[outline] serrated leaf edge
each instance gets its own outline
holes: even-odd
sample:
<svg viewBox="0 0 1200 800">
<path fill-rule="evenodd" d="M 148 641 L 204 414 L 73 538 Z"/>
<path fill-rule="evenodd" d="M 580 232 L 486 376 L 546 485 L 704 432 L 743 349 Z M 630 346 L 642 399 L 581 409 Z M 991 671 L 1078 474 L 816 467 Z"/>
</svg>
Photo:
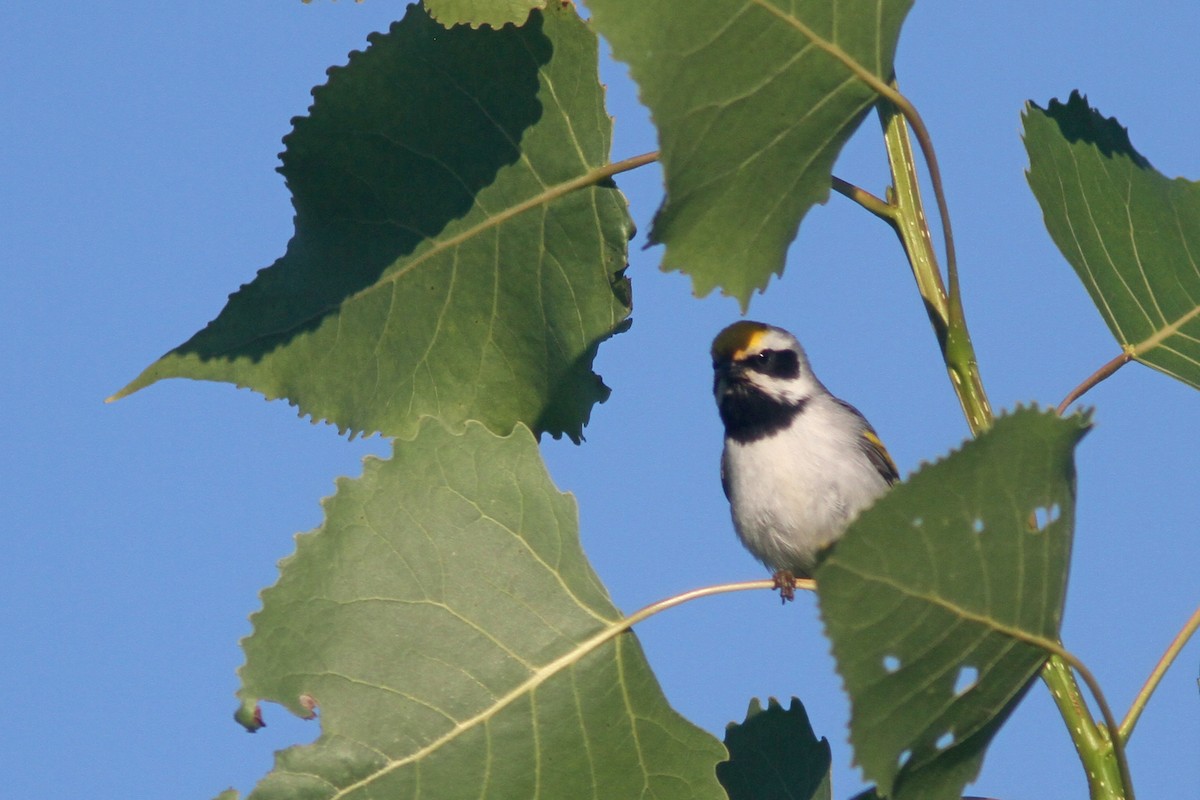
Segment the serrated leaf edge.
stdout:
<svg viewBox="0 0 1200 800">
<path fill-rule="evenodd" d="M 607 623 L 601 630 L 538 669 L 532 669 L 529 677 L 477 714 L 456 724 L 443 734 L 420 749 L 398 759 L 389 759 L 386 765 L 356 782 L 341 788 L 328 799 L 337 800 L 409 764 L 417 762 L 471 730 L 493 718 L 504 709 L 609 642 L 617 639 L 636 624 L 660 610 L 663 604 L 656 604 L 632 615 L 609 621 L 599 616 L 583 602 L 579 606 L 599 621 Z M 437 425 L 453 437 L 463 437 L 467 428 L 475 426 L 497 439 L 510 440 L 525 434 L 535 441 L 534 433 L 519 421 L 512 431 L 504 435 L 497 435 L 481 422 L 468 419 L 462 431 L 452 430 L 440 419 L 431 415 L 423 415 L 418 419 L 417 434 L 427 425 Z M 344 482 L 358 479 L 343 475 L 336 481 L 334 494 L 323 497 L 319 502 L 323 512 Z M 368 463 L 376 462 L 382 465 L 392 459 L 367 454 L 362 461 L 364 474 Z M 324 529 L 323 525 L 315 530 L 298 533 L 295 537 L 315 535 Z M 279 562 L 280 572 L 295 555 L 294 551 Z M 621 643 L 616 641 L 618 670 L 623 670 L 620 652 Z M 273 589 L 274 585 L 259 591 L 260 607 L 265 593 Z M 257 699 L 243 698 L 242 707 L 256 703 Z M 561 496 L 572 497 L 572 493 L 554 488 Z M 628 693 L 624 692 L 626 708 L 630 708 Z M 251 632 L 242 642 L 255 634 Z"/>
</svg>

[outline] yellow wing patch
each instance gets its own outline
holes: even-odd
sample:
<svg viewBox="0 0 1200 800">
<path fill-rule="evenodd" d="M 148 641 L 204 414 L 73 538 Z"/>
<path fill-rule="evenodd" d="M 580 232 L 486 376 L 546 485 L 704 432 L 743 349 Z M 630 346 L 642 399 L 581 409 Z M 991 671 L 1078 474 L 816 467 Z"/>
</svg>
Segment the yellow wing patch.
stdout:
<svg viewBox="0 0 1200 800">
<path fill-rule="evenodd" d="M 868 445 L 868 454 L 876 467 L 890 485 L 899 481 L 898 469 L 883 443 L 876 433 L 868 428 L 861 433 Z"/>
<path fill-rule="evenodd" d="M 730 325 L 721 331 L 714 339 L 711 350 L 712 357 L 736 361 L 757 350 L 762 339 L 770 329 L 765 323 L 747 320 L 741 320 Z"/>
</svg>

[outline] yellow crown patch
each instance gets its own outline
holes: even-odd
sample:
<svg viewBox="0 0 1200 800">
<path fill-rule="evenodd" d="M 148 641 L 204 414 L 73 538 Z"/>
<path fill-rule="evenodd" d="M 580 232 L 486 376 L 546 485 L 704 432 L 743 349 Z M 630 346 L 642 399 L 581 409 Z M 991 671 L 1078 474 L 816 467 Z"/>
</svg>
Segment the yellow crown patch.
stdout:
<svg viewBox="0 0 1200 800">
<path fill-rule="evenodd" d="M 757 349 L 761 340 L 771 328 L 762 322 L 747 320 L 741 320 L 730 325 L 721 331 L 714 339 L 711 350 L 712 357 L 736 360 Z"/>
</svg>

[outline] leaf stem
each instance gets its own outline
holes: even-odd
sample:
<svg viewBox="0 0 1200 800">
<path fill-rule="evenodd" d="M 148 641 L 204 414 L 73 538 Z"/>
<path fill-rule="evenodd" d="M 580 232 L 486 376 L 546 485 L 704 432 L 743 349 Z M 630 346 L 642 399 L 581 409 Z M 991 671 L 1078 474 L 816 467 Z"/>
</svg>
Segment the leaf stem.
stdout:
<svg viewBox="0 0 1200 800">
<path fill-rule="evenodd" d="M 858 186 L 833 176 L 832 181 L 832 189 L 838 192 L 894 227 L 896 226 L 896 211 L 893 205 Z"/>
<path fill-rule="evenodd" d="M 700 598 L 741 591 L 768 589 L 775 589 L 776 585 L 773 579 L 764 579 L 760 580 L 747 581 L 713 585 L 687 591 L 655 602 L 614 623 L 615 633 L 630 629 L 635 625 L 659 613 Z M 814 592 L 816 588 L 815 581 L 808 579 L 795 579 L 794 584 L 795 588 Z"/>
<path fill-rule="evenodd" d="M 1057 412 L 1060 417 L 1066 412 L 1067 408 L 1089 390 L 1112 375 L 1120 368 L 1134 359 L 1133 352 L 1126 350 L 1102 366 L 1070 392 L 1067 396 L 1057 407 Z"/>
<path fill-rule="evenodd" d="M 1185 623 L 1183 627 L 1172 641 L 1132 703 L 1118 730 L 1118 738 L 1123 743 L 1127 743 L 1140 716 L 1150 697 L 1156 689 L 1167 671 L 1190 639 L 1200 627 L 1200 607 L 1198 607 Z"/>
<path fill-rule="evenodd" d="M 651 151 L 616 162 L 612 162 L 597 168 L 586 174 L 584 178 L 594 178 L 589 183 L 594 183 L 617 174 L 637 168 L 657 161 L 660 156 L 660 151 Z"/>
</svg>

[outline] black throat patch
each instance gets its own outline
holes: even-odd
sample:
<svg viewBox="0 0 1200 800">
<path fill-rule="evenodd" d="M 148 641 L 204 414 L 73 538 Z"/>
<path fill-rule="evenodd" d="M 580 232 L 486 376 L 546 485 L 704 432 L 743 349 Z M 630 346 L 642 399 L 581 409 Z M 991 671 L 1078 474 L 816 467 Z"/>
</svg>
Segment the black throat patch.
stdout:
<svg viewBox="0 0 1200 800">
<path fill-rule="evenodd" d="M 768 397 L 756 388 L 744 383 L 735 383 L 730 385 L 718 404 L 719 414 L 729 437 L 742 444 L 753 442 L 770 436 L 787 427 L 796 416 L 802 412 L 807 401 L 803 400 L 795 403 L 783 403 Z"/>
</svg>

